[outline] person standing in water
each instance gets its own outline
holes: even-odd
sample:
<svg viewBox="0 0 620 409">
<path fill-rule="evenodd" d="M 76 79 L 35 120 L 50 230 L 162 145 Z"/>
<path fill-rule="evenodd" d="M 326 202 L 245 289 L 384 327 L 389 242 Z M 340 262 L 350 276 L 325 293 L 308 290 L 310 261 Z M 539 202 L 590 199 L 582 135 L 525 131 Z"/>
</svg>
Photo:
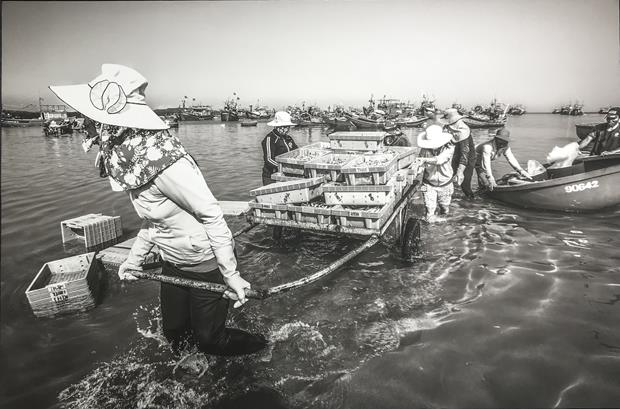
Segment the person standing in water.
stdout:
<svg viewBox="0 0 620 409">
<path fill-rule="evenodd" d="M 146 79 L 136 71 L 123 65 L 104 64 L 100 75 L 88 84 L 49 87 L 58 97 L 78 112 L 100 124 L 97 136 L 100 149 L 98 157 L 102 164 L 102 176 L 108 178 L 113 190 L 126 192 L 137 214 L 142 220 L 142 225 L 126 261 L 121 264 L 118 275 L 121 280 L 137 280 L 131 270 L 141 270 L 145 257 L 156 245 L 163 260 L 162 274 L 180 278 L 225 284 L 230 288 L 223 294 L 161 282 L 160 297 L 163 333 L 177 353 L 186 346 L 196 346 L 205 353 L 217 355 L 237 355 L 253 353 L 265 347 L 267 343 L 264 336 L 225 326 L 229 307 L 229 299 L 235 299 L 235 308 L 247 302 L 246 291 L 251 286 L 238 272 L 232 236 L 219 205 L 209 188 L 197 164 L 178 139 L 167 131 L 168 126 L 150 109 L 145 100 Z M 84 143 L 85 151 L 94 143 Z"/>
<path fill-rule="evenodd" d="M 291 120 L 290 114 L 284 111 L 277 111 L 273 120 L 266 124 L 275 128 L 265 136 L 261 143 L 263 152 L 264 165 L 262 171 L 262 181 L 264 186 L 276 182 L 270 177 L 278 171 L 278 163 L 274 160 L 277 156 L 298 148 L 298 146 L 289 134 L 290 129 L 296 125 Z"/>
<path fill-rule="evenodd" d="M 467 199 L 471 199 L 475 196 L 471 187 L 471 183 L 474 171 L 476 158 L 476 153 L 472 135 L 469 127 L 463 120 L 463 116 L 459 114 L 458 110 L 454 108 L 450 108 L 445 111 L 445 119 L 447 123 L 445 128 L 453 137 L 452 141 L 455 146 L 455 152 L 452 161 L 452 165 L 455 176 L 455 183 L 460 186 Z"/>
</svg>

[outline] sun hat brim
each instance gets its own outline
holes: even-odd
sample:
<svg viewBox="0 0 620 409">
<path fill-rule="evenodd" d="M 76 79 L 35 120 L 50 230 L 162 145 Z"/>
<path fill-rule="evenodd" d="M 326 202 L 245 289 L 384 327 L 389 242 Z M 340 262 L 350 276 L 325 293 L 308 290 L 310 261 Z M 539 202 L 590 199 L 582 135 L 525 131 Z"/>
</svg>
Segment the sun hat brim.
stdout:
<svg viewBox="0 0 620 409">
<path fill-rule="evenodd" d="M 427 132 L 423 132 L 418 135 L 417 140 L 417 147 L 424 149 L 436 149 L 446 144 L 452 140 L 452 135 L 446 132 L 442 132 L 440 136 L 436 138 L 430 140 L 425 138 Z"/>
<path fill-rule="evenodd" d="M 267 123 L 268 126 L 275 127 L 282 127 L 290 126 L 294 126 L 298 125 L 294 123 L 289 121 L 271 121 Z"/>
<path fill-rule="evenodd" d="M 87 117 L 95 121 L 105 124 L 124 127 L 152 130 L 163 130 L 169 128 L 149 106 L 145 104 L 127 103 L 123 109 L 117 113 L 111 114 L 104 110 L 100 110 L 93 105 L 90 100 L 90 93 L 91 89 L 88 84 L 81 84 L 77 85 L 57 86 L 49 86 L 50 90 L 60 99 L 72 108 Z"/>
</svg>

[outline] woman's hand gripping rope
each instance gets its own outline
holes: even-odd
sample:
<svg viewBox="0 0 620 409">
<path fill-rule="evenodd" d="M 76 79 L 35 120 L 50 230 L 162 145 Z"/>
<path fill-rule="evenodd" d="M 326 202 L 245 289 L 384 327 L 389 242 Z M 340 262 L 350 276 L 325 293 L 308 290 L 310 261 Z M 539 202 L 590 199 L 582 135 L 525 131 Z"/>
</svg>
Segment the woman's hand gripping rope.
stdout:
<svg viewBox="0 0 620 409">
<path fill-rule="evenodd" d="M 239 272 L 236 272 L 235 274 L 229 277 L 225 277 L 224 280 L 230 289 L 228 289 L 224 292 L 223 297 L 229 299 L 236 300 L 232 308 L 237 308 L 241 306 L 247 302 L 246 293 L 246 289 L 251 289 L 251 284 L 242 278 Z"/>
</svg>

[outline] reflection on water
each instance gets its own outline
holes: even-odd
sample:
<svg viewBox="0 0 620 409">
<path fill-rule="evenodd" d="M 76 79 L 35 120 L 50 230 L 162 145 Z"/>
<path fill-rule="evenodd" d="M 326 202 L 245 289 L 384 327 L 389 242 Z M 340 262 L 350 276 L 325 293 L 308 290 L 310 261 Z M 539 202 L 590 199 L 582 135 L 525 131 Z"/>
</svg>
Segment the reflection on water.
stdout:
<svg viewBox="0 0 620 409">
<path fill-rule="evenodd" d="M 181 357 L 171 355 L 161 334 L 156 282 L 120 283 L 111 276 L 108 292 L 100 305 L 87 313 L 51 319 L 34 319 L 23 293 L 43 262 L 83 252 L 79 243 L 60 244 L 59 221 L 92 212 L 121 216 L 127 237 L 134 235 L 140 224 L 124 194 L 113 193 L 94 167 L 94 154 L 83 154 L 78 136 L 46 139 L 32 129 L 2 129 L 2 403 L 7 406 L 38 407 L 205 407 L 237 408 L 252 407 L 362 408 L 457 407 L 532 407 L 617 406 L 620 348 L 617 320 L 620 295 L 619 209 L 589 216 L 522 210 L 479 200 L 467 201 L 457 192 L 452 213 L 445 223 L 422 226 L 422 259 L 405 263 L 390 242 L 377 244 L 333 274 L 312 285 L 262 301 L 252 301 L 230 315 L 230 325 L 265 333 L 270 341 L 266 350 L 248 357 L 218 358 L 187 350 Z M 216 197 L 225 200 L 247 200 L 249 190 L 261 184 L 262 153 L 258 145 L 268 129 L 262 122 L 255 128 L 216 124 L 182 124 L 177 133 L 201 166 Z M 269 228 L 258 227 L 236 240 L 241 272 L 257 287 L 273 286 L 321 269 L 360 243 L 350 239 L 306 232 L 278 247 L 272 240 Z M 573 130 L 572 119 L 542 114 L 509 119 L 515 141 L 512 148 L 522 164 L 528 159 L 542 160 L 552 147 L 570 142 Z M 326 139 L 324 129 L 294 129 L 293 135 L 300 145 Z M 414 216 L 424 213 L 417 193 L 410 213 Z M 234 232 L 244 226 L 244 221 L 233 217 L 228 222 Z M 478 142 L 488 137 L 487 130 L 474 134 Z M 414 141 L 417 130 L 407 129 L 407 136 Z M 499 172 L 508 171 L 507 165 L 498 163 Z"/>
</svg>

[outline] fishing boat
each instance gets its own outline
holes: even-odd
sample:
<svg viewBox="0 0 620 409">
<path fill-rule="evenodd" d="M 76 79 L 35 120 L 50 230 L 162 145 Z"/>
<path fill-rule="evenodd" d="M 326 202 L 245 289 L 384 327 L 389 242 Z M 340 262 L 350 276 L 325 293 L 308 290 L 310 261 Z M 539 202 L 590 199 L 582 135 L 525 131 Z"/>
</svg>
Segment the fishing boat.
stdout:
<svg viewBox="0 0 620 409">
<path fill-rule="evenodd" d="M 258 121 L 256 120 L 242 120 L 241 119 L 240 124 L 242 127 L 246 127 L 257 126 Z"/>
<path fill-rule="evenodd" d="M 73 133 L 72 120 L 66 119 L 59 124 L 54 120 L 50 120 L 43 123 L 43 131 L 46 136 L 56 136 L 56 137 L 65 135 L 69 135 Z"/>
<path fill-rule="evenodd" d="M 377 119 L 372 119 L 366 116 L 358 115 L 354 115 L 349 113 L 345 113 L 345 117 L 358 129 L 375 130 L 384 130 L 385 126 L 385 119 L 381 117 L 375 118 Z"/>
<path fill-rule="evenodd" d="M 516 206 L 526 208 L 572 212 L 591 211 L 606 208 L 620 204 L 620 154 L 586 157 L 582 161 L 567 168 L 555 169 L 546 169 L 552 177 L 550 179 L 534 182 L 524 182 L 517 184 L 510 184 L 510 178 L 504 177 L 508 182 L 503 185 L 499 185 L 492 191 L 485 193 L 492 198 Z"/>
<path fill-rule="evenodd" d="M 524 106 L 522 105 L 515 105 L 510 107 L 508 111 L 508 114 L 517 116 L 524 115 L 526 112 L 526 110 Z"/>
<path fill-rule="evenodd" d="M 481 118 L 476 116 L 469 115 L 465 117 L 464 116 L 463 120 L 470 128 L 475 129 L 498 128 L 503 128 L 506 124 L 506 118 L 504 117 L 494 120 Z"/>
<path fill-rule="evenodd" d="M 162 116 L 160 117 L 169 128 L 178 128 L 179 126 L 179 120 L 177 115 L 173 115 L 169 116 Z"/>
<path fill-rule="evenodd" d="M 569 112 L 568 114 L 572 116 L 579 116 L 584 114 L 583 109 L 583 105 L 581 104 L 575 104 Z"/>
</svg>

